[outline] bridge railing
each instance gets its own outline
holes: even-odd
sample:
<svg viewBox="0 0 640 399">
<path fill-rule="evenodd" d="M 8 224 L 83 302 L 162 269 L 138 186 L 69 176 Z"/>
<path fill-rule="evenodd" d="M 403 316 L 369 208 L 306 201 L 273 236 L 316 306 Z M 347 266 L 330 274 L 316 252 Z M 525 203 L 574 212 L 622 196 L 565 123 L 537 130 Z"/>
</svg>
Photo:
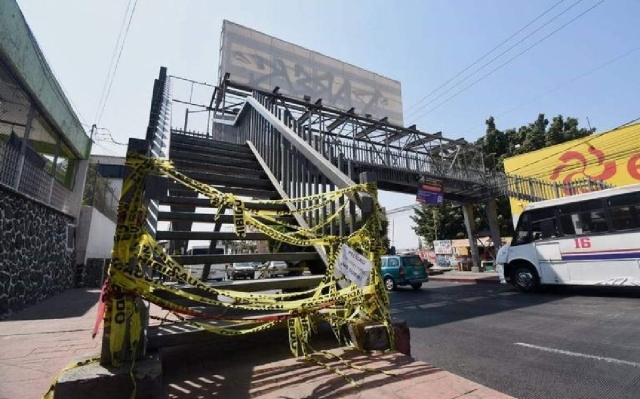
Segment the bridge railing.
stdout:
<svg viewBox="0 0 640 399">
<path fill-rule="evenodd" d="M 551 182 L 524 176 L 506 174 L 503 178 L 503 183 L 495 187 L 502 187 L 502 194 L 506 195 L 513 198 L 532 202 L 560 198 L 587 192 L 597 191 L 614 187 L 603 181 L 586 178 L 573 180 L 567 183 Z"/>
<path fill-rule="evenodd" d="M 485 183 L 486 177 L 484 170 L 478 169 L 471 167 L 466 168 L 459 165 L 462 160 L 455 161 L 442 161 L 423 153 L 415 152 L 392 148 L 388 148 L 381 144 L 375 143 L 366 144 L 362 143 L 353 143 L 341 141 L 331 141 L 327 140 L 327 145 L 336 147 L 336 151 L 345 155 L 347 159 L 358 163 L 362 163 L 382 167 L 386 167 L 416 172 L 437 177 L 445 177 L 474 182 L 475 183 Z"/>
<path fill-rule="evenodd" d="M 356 184 L 350 176 L 342 172 L 351 165 L 343 154 L 338 154 L 337 147 L 323 144 L 319 136 L 313 134 L 301 126 L 270 97 L 256 92 L 252 96 L 247 97 L 245 105 L 236 118 L 235 125 L 238 129 L 238 142 L 249 141 L 280 187 L 276 187 L 287 197 L 304 197 L 350 187 Z M 371 210 L 369 198 L 365 195 L 346 199 L 342 197 L 337 204 L 304 212 L 301 216 L 304 223 L 310 227 L 325 224 L 324 230 L 333 235 L 347 235 L 358 228 Z M 309 208 L 317 205 L 319 200 L 310 200 L 300 204 L 302 208 Z M 373 182 L 375 178 L 373 174 L 367 172 L 366 176 L 361 176 L 361 181 Z M 328 217 L 336 212 L 340 215 L 333 222 L 326 223 Z"/>
</svg>

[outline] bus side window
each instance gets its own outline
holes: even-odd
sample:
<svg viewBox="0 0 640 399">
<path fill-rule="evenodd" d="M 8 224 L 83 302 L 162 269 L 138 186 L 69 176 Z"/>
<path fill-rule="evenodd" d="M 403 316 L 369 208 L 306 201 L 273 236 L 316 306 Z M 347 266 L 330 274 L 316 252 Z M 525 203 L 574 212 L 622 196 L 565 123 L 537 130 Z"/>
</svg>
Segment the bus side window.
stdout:
<svg viewBox="0 0 640 399">
<path fill-rule="evenodd" d="M 614 230 L 628 230 L 640 228 L 640 193 L 630 193 L 612 197 L 608 200 L 609 210 L 612 226 Z"/>
<path fill-rule="evenodd" d="M 560 236 L 557 225 L 557 221 L 554 208 L 543 208 L 541 209 L 531 211 L 531 229 L 534 242 L 535 240 L 555 238 Z"/>
<path fill-rule="evenodd" d="M 609 229 L 603 202 L 598 199 L 559 206 L 560 218 L 560 222 L 564 235 L 577 235 L 603 232 L 607 232 Z"/>
</svg>

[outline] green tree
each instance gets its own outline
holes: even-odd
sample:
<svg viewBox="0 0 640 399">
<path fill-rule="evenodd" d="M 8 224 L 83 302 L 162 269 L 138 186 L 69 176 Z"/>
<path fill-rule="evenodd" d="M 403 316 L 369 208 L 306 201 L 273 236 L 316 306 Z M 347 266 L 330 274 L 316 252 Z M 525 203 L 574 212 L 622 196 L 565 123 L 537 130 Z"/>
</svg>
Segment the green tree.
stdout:
<svg viewBox="0 0 640 399">
<path fill-rule="evenodd" d="M 558 144 L 565 141 L 564 122 L 562 115 L 558 115 L 552 119 L 552 121 L 545 138 L 545 142 L 546 146 L 550 146 Z"/>
<path fill-rule="evenodd" d="M 465 228 L 462 210 L 458 207 L 454 207 L 450 202 L 446 201 L 442 206 L 437 206 L 423 205 L 415 209 L 415 213 L 411 217 L 415 224 L 413 228 L 416 234 L 424 238 L 426 242 L 430 244 L 437 239 L 452 239 L 465 237 Z"/>
<path fill-rule="evenodd" d="M 580 128 L 578 119 L 559 115 L 553 118 L 551 124 L 542 112 L 532 123 L 515 128 L 507 129 L 503 131 L 497 128 L 495 118 L 491 116 L 486 120 L 486 132 L 484 136 L 477 140 L 476 144 L 481 145 L 486 161 L 487 167 L 500 171 L 504 171 L 503 162 L 505 158 L 541 149 L 545 147 L 588 136 L 595 132 L 595 128 Z M 412 218 L 415 223 L 414 230 L 419 236 L 424 237 L 427 242 L 431 242 L 435 239 L 453 239 L 466 237 L 466 230 L 461 209 L 446 202 L 442 207 L 428 206 L 422 206 L 416 209 Z M 496 198 L 499 228 L 502 235 L 507 236 L 513 234 L 513 227 L 509 199 L 505 197 Z M 486 234 L 488 229 L 483 205 L 477 205 L 473 208 L 476 219 L 476 231 Z"/>
</svg>

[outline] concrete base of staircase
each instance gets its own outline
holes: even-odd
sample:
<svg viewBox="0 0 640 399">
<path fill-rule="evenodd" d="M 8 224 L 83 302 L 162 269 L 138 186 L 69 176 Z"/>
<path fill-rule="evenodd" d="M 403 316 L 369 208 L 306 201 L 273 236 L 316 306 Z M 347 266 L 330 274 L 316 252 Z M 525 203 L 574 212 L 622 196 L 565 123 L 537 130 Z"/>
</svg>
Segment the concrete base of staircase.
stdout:
<svg viewBox="0 0 640 399">
<path fill-rule="evenodd" d="M 96 362 L 69 370 L 61 375 L 55 388 L 55 398 L 78 399 L 92 398 L 91 399 L 129 398 L 134 388 L 130 370 L 131 364 L 126 364 L 119 368 L 105 367 Z M 161 396 L 163 388 L 162 381 L 162 366 L 158 354 L 154 356 L 149 356 L 142 360 L 136 361 L 134 369 L 136 398 L 145 399 L 157 398 Z"/>
</svg>

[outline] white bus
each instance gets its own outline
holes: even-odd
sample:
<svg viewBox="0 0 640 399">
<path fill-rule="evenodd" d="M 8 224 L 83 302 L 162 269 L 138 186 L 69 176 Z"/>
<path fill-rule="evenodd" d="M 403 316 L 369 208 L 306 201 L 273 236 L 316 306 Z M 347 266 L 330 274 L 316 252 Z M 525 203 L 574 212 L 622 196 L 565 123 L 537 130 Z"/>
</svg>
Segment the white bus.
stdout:
<svg viewBox="0 0 640 399">
<path fill-rule="evenodd" d="M 519 218 L 512 243 L 500 249 L 497 256 L 498 270 L 502 284 L 509 282 L 522 292 L 532 291 L 542 284 L 550 284 L 626 286 L 640 286 L 640 184 L 627 186 L 528 204 Z"/>
</svg>

